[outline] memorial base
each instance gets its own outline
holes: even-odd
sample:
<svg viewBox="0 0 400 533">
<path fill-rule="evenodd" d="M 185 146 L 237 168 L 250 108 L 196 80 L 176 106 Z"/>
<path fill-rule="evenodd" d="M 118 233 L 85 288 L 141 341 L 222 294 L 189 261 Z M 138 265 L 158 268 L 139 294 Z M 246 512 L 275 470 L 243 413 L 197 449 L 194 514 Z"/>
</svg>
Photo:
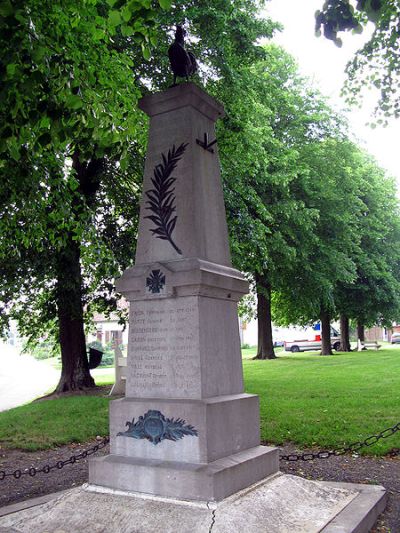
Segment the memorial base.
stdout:
<svg viewBox="0 0 400 533">
<path fill-rule="evenodd" d="M 259 398 L 255 395 L 242 393 L 196 400 L 192 399 L 128 398 L 112 401 L 110 407 L 110 456 L 91 459 L 89 466 L 89 481 L 93 484 L 118 489 L 145 493 L 158 496 L 199 500 L 218 501 L 278 471 L 279 467 L 279 449 L 260 446 L 259 411 Z M 176 434 L 171 428 L 178 428 Z"/>
<path fill-rule="evenodd" d="M 188 500 L 219 501 L 244 488 L 277 472 L 279 467 L 278 449 L 261 446 L 257 447 L 220 459 L 208 464 L 201 464 L 132 458 L 114 455 L 92 459 L 89 477 L 89 483 L 105 487 Z"/>
</svg>

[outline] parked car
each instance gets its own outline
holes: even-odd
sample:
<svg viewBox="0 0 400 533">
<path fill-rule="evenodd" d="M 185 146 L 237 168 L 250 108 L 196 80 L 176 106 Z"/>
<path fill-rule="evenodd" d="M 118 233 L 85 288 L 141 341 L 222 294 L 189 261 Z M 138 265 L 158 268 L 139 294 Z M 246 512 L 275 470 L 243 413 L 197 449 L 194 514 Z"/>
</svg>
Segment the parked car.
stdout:
<svg viewBox="0 0 400 533">
<path fill-rule="evenodd" d="M 292 342 L 285 342 L 284 345 L 285 351 L 289 351 L 293 353 L 304 351 L 313 351 L 322 349 L 322 341 L 312 340 L 314 341 L 304 340 L 296 340 Z M 331 337 L 331 346 L 334 350 L 338 351 L 340 347 L 340 337 Z"/>
<path fill-rule="evenodd" d="M 391 340 L 391 344 L 400 344 L 400 332 L 394 332 L 392 335 Z"/>
<path fill-rule="evenodd" d="M 273 342 L 274 347 L 280 347 L 284 346 L 284 341 L 282 340 L 278 340 Z"/>
</svg>

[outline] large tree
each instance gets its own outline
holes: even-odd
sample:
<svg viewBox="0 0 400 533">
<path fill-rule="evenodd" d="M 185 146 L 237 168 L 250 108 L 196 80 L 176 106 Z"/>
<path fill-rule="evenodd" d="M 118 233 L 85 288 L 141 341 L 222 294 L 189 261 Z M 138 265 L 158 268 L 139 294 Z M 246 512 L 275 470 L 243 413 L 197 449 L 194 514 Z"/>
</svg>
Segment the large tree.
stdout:
<svg viewBox="0 0 400 533">
<path fill-rule="evenodd" d="M 307 165 L 307 173 L 299 173 L 298 193 L 308 207 L 317 210 L 317 218 L 311 243 L 306 252 L 306 256 L 294 264 L 295 272 L 288 286 L 281 286 L 274 299 L 274 307 L 277 320 L 283 324 L 309 324 L 321 320 L 322 330 L 322 355 L 331 355 L 330 331 L 330 322 L 336 312 L 334 294 L 335 288 L 338 282 L 352 283 L 356 275 L 356 266 L 354 260 L 354 251 L 359 245 L 360 236 L 357 230 L 357 216 L 363 205 L 359 198 L 361 182 L 358 178 L 357 157 L 357 148 L 346 140 L 326 139 L 305 146 L 302 152 L 302 158 Z"/>
<path fill-rule="evenodd" d="M 274 358 L 271 318 L 271 302 L 272 292 L 281 286 L 289 284 L 294 273 L 293 266 L 310 246 L 315 218 L 317 211 L 306 206 L 299 191 L 298 174 L 307 172 L 300 154 L 303 146 L 328 135 L 339 135 L 341 130 L 340 123 L 335 113 L 325 104 L 324 99 L 299 76 L 296 65 L 292 57 L 279 47 L 269 44 L 265 49 L 266 57 L 251 66 L 245 65 L 237 72 L 235 93 L 230 94 L 222 79 L 218 84 L 220 98 L 226 103 L 227 115 L 220 128 L 219 142 L 225 189 L 225 193 L 233 256 L 236 266 L 253 276 L 257 297 L 258 339 L 257 358 Z"/>
<path fill-rule="evenodd" d="M 0 252 L 3 281 L 1 286 L 2 306 L 1 320 L 4 328 L 10 316 L 17 319 L 22 332 L 32 339 L 53 333 L 61 344 L 62 374 L 57 390 L 61 391 L 92 386 L 84 341 L 84 321 L 94 310 L 115 308 L 113 280 L 134 256 L 135 235 L 140 177 L 147 124 L 136 105 L 139 96 L 151 86 L 153 91 L 171 84 L 166 51 L 171 39 L 167 31 L 184 15 L 197 39 L 195 44 L 205 79 L 223 76 L 228 79 L 236 65 L 260 54 L 259 38 L 272 35 L 273 24 L 257 18 L 257 1 L 176 2 L 169 14 L 148 0 L 103 2 L 78 0 L 66 6 L 59 3 L 30 0 L 13 6 L 6 1 L 0 10 L 1 38 L 1 72 L 3 105 L 1 111 L 0 139 L 1 167 L 4 186 L 1 191 L 1 230 Z M 157 27 L 160 33 L 154 60 L 147 63 L 143 58 L 150 59 L 150 45 L 155 43 Z M 170 7 L 168 0 L 159 0 L 160 7 Z"/>
<path fill-rule="evenodd" d="M 108 3 L 80 0 L 68 3 L 31 1 L 3 2 L 0 11 L 0 71 L 2 104 L 0 112 L 1 197 L 0 252 L 2 276 L 1 295 L 2 305 L 1 322 L 4 329 L 10 317 L 18 320 L 21 331 L 36 339 L 41 335 L 56 334 L 61 348 L 62 372 L 57 391 L 95 386 L 88 367 L 83 320 L 93 267 L 82 270 L 97 254 L 97 264 L 111 264 L 115 267 L 112 246 L 107 246 L 107 211 L 114 210 L 115 221 L 120 213 L 113 189 L 123 188 L 123 182 L 112 186 L 110 179 L 105 179 L 107 167 L 119 160 L 122 169 L 126 167 L 129 143 L 138 137 L 142 123 L 135 104 L 140 94 L 135 81 L 131 56 L 116 46 L 117 35 L 130 36 L 131 45 L 147 55 L 149 42 L 155 38 L 155 17 L 158 9 L 148 1 Z M 113 243 L 117 243 L 126 228 L 122 219 Z M 105 286 L 101 282 L 96 289 L 98 295 Z M 116 275 L 113 267 L 108 276 Z"/>
<path fill-rule="evenodd" d="M 376 324 L 390 326 L 391 322 L 398 319 L 400 312 L 400 298 L 399 253 L 398 244 L 400 236 L 400 223 L 398 202 L 395 181 L 384 172 L 371 157 L 359 150 L 358 159 L 358 171 L 362 184 L 359 195 L 362 205 L 357 222 L 357 230 L 359 234 L 359 245 L 354 250 L 353 260 L 356 265 L 356 277 L 351 283 L 339 282 L 335 291 L 335 302 L 341 321 L 342 349 L 348 351 L 350 348 L 348 323 L 351 318 L 357 325 L 357 336 L 364 341 L 364 327 Z"/>
</svg>

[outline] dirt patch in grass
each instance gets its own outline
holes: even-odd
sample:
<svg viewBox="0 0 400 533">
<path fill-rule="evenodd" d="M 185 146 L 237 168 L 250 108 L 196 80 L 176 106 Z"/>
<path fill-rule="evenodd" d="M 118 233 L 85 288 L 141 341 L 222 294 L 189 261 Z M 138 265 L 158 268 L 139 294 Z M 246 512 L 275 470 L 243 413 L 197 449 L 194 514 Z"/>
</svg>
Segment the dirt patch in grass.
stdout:
<svg viewBox="0 0 400 533">
<path fill-rule="evenodd" d="M 307 462 L 302 461 L 290 463 L 281 461 L 281 471 L 290 474 L 298 475 L 308 479 L 383 485 L 388 490 L 389 500 L 386 510 L 379 518 L 378 522 L 373 531 L 375 533 L 392 533 L 400 531 L 400 457 L 354 457 L 350 455 L 326 458 Z M 19 478 L 7 477 L 0 483 L 0 506 L 8 505 L 32 498 L 78 486 L 88 481 L 88 459 L 83 459 L 77 463 L 68 465 L 61 469 L 54 469 L 48 474 L 39 474 L 34 477 L 27 475 Z M 33 466 L 38 467 L 64 460 L 93 446 L 95 442 L 63 446 L 55 449 L 36 452 L 24 452 L 17 450 L 0 449 L 0 471 L 12 472 L 18 469 L 25 470 Z M 298 453 L 305 450 L 301 450 L 291 445 L 280 448 L 281 454 Z M 98 452 L 97 456 L 109 453 L 108 446 Z"/>
<path fill-rule="evenodd" d="M 80 396 L 107 396 L 110 392 L 112 385 L 105 385 L 101 386 L 97 386 L 93 388 L 89 388 L 81 390 L 77 390 L 60 393 L 53 392 L 44 396 L 35 399 L 32 403 L 42 402 L 43 401 L 62 398 Z M 117 398 L 116 396 L 112 399 Z"/>
</svg>

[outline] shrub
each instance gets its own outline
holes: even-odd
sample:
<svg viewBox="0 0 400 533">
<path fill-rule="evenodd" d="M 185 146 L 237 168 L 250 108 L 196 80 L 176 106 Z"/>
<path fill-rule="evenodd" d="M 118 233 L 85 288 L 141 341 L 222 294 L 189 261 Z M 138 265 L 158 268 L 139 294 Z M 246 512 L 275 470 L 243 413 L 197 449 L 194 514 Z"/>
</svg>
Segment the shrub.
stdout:
<svg viewBox="0 0 400 533">
<path fill-rule="evenodd" d="M 39 342 L 36 346 L 32 347 L 27 345 L 24 346 L 23 350 L 31 355 L 38 360 L 42 360 L 58 356 L 59 358 L 60 354 L 59 345 L 47 340 L 45 341 Z"/>
</svg>

